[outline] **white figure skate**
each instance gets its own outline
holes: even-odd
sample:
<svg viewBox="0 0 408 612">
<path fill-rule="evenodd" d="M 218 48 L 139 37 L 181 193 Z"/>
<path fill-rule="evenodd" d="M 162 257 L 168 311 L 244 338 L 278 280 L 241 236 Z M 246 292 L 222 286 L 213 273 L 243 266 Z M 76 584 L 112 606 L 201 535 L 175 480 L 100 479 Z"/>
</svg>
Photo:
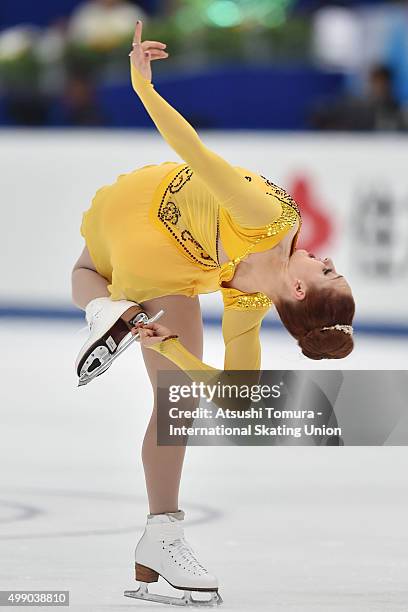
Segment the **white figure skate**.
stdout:
<svg viewBox="0 0 408 612">
<path fill-rule="evenodd" d="M 115 359 L 137 339 L 139 335 L 131 336 L 130 329 L 139 322 L 146 323 L 154 322 L 161 317 L 164 311 L 160 311 L 153 317 L 149 318 L 140 305 L 134 302 L 124 300 L 114 301 L 107 297 L 93 299 L 86 307 L 86 318 L 90 331 L 89 337 L 81 349 L 76 361 L 76 369 L 79 379 L 78 386 L 85 385 L 107 370 Z M 128 324 L 120 318 L 128 309 L 137 305 L 139 309 Z"/>
<path fill-rule="evenodd" d="M 136 560 L 135 566 L 136 580 L 140 582 L 139 588 L 135 591 L 125 591 L 124 595 L 131 598 L 180 606 L 212 607 L 222 603 L 222 599 L 218 592 L 218 582 L 216 577 L 208 572 L 205 568 L 197 559 L 191 547 L 184 538 L 183 523 L 184 511 L 157 515 L 149 515 L 144 533 L 136 548 L 135 556 Z M 173 587 L 185 591 L 182 598 L 155 594 L 148 592 L 148 584 L 158 581 L 160 575 Z M 192 597 L 192 592 L 210 593 L 210 599 L 196 599 Z"/>
</svg>

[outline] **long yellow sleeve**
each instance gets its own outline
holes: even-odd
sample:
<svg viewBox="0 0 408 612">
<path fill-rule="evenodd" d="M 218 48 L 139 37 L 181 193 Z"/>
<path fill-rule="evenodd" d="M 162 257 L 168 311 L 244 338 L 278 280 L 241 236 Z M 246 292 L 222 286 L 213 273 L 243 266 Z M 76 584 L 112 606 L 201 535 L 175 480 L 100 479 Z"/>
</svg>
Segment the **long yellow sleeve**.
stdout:
<svg viewBox="0 0 408 612">
<path fill-rule="evenodd" d="M 219 370 L 208 365 L 203 362 L 187 350 L 180 342 L 178 338 L 171 338 L 149 347 L 170 360 L 185 372 L 190 379 L 194 382 L 219 388 L 222 391 L 212 397 L 212 402 L 219 407 L 232 410 L 244 409 L 248 407 L 251 403 L 247 396 L 239 397 L 230 396 L 228 392 L 223 393 L 222 388 L 228 389 L 232 385 L 241 387 L 242 385 L 251 386 L 259 383 L 259 378 L 260 374 L 258 370 L 249 368 L 244 372 L 231 372 Z"/>
<path fill-rule="evenodd" d="M 261 349 L 259 336 L 263 313 L 255 311 L 250 311 L 224 310 L 222 326 L 223 336 L 225 345 L 224 370 L 259 370 L 261 366 Z"/>
<path fill-rule="evenodd" d="M 181 369 L 186 372 L 192 381 L 208 383 L 218 378 L 222 371 L 207 365 L 185 348 L 178 338 L 171 338 L 148 347 L 149 349 L 154 350 L 174 363 Z"/>
<path fill-rule="evenodd" d="M 239 174 L 237 170 L 221 157 L 208 149 L 201 141 L 196 132 L 189 123 L 156 92 L 152 84 L 143 77 L 131 63 L 131 75 L 133 87 L 162 136 L 179 156 L 185 161 L 207 186 L 222 207 L 226 209 L 236 223 L 244 227 L 261 227 L 273 222 L 281 215 L 282 209 L 278 200 L 267 195 L 247 181 Z"/>
<path fill-rule="evenodd" d="M 229 288 L 221 288 L 225 307 L 222 326 L 223 336 L 225 345 L 224 372 L 230 370 L 259 370 L 261 365 L 261 350 L 259 336 L 261 324 L 271 305 L 270 301 L 264 294 L 244 294 L 237 290 Z M 209 380 L 221 375 L 222 371 L 204 363 L 185 348 L 180 342 L 178 338 L 171 338 L 149 347 L 166 357 L 187 373 L 192 380 Z"/>
</svg>

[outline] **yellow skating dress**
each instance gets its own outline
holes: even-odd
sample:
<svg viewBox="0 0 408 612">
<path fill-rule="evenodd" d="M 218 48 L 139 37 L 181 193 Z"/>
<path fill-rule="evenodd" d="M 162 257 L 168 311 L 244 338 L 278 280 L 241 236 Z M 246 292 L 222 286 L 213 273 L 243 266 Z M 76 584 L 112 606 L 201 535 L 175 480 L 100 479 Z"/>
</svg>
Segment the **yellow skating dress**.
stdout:
<svg viewBox="0 0 408 612">
<path fill-rule="evenodd" d="M 132 85 L 162 136 L 185 163 L 172 162 L 144 167 L 122 176 L 113 184 L 104 187 L 97 192 L 90 208 L 84 215 L 81 231 L 97 271 L 110 281 L 109 289 L 112 299 L 127 299 L 139 302 L 166 295 L 179 294 L 190 296 L 221 290 L 224 302 L 223 335 L 226 349 L 224 364 L 225 369 L 260 369 L 259 329 L 263 318 L 272 304 L 268 297 L 260 293 L 246 294 L 234 289 L 222 287 L 222 283 L 232 279 L 236 266 L 247 254 L 267 250 L 277 245 L 297 222 L 301 223 L 299 209 L 290 195 L 267 179 L 243 168 L 234 167 L 204 145 L 191 125 L 157 93 L 151 83 L 146 80 L 132 66 Z M 174 337 L 151 348 L 163 354 L 184 369 L 211 369 L 188 352 Z M 230 260 L 221 266 L 217 254 L 219 238 Z M 292 244 L 293 253 L 299 230 Z"/>
</svg>

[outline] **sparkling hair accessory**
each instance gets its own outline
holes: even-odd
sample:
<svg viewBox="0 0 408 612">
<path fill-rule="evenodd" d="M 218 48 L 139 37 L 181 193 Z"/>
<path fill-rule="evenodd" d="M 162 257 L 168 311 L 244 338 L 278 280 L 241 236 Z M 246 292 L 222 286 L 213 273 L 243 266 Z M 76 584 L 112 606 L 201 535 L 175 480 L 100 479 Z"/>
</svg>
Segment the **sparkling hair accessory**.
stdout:
<svg viewBox="0 0 408 612">
<path fill-rule="evenodd" d="M 343 325 L 338 324 L 331 326 L 322 328 L 322 331 L 327 330 L 338 330 L 343 332 L 349 335 L 353 335 L 353 327 L 349 325 Z"/>
</svg>

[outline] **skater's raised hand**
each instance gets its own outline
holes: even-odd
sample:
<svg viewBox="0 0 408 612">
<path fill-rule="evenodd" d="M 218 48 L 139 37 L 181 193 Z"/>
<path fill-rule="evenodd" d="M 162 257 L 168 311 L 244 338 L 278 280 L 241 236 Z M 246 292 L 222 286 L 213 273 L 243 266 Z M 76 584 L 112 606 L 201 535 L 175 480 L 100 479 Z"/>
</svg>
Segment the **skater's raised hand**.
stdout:
<svg viewBox="0 0 408 612">
<path fill-rule="evenodd" d="M 141 21 L 137 21 L 132 47 L 132 51 L 129 55 L 133 65 L 140 73 L 143 77 L 150 82 L 152 78 L 151 61 L 168 58 L 168 54 L 165 50 L 166 48 L 166 44 L 156 41 L 146 41 L 142 42 L 142 33 L 143 25 Z"/>
<path fill-rule="evenodd" d="M 148 324 L 138 323 L 131 331 L 132 335 L 139 334 L 139 338 L 138 339 L 144 347 L 148 347 L 158 343 L 169 337 L 174 337 L 171 331 L 166 327 L 162 325 L 156 323 L 152 323 Z"/>
</svg>

